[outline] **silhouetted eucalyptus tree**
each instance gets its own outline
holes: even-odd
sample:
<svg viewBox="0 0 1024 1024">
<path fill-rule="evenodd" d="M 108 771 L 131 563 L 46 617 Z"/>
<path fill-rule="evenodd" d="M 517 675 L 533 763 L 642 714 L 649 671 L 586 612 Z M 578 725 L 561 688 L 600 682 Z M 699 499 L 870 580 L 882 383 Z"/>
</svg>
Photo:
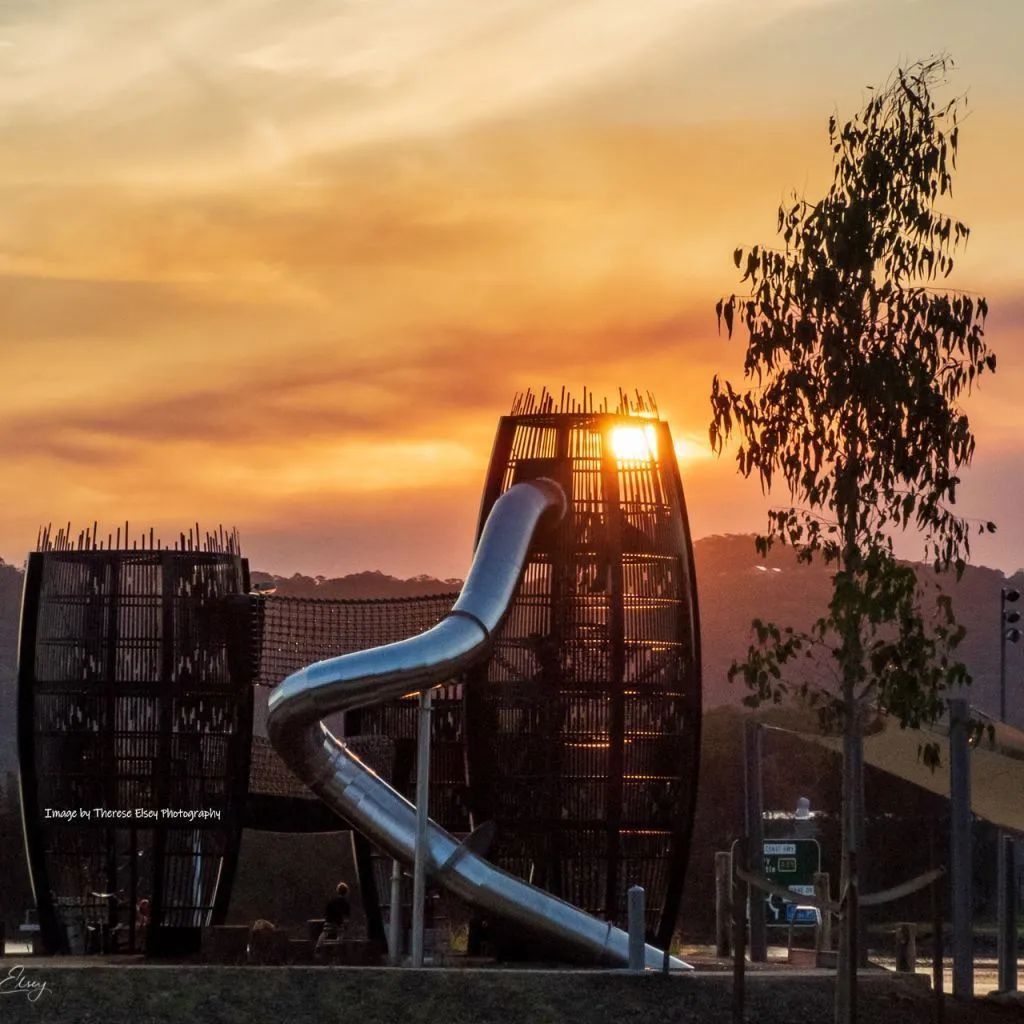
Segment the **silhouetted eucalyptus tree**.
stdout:
<svg viewBox="0 0 1024 1024">
<path fill-rule="evenodd" d="M 716 452 L 735 431 L 741 439 L 736 458 L 742 475 L 758 477 L 765 492 L 782 479 L 795 507 L 769 512 L 768 532 L 756 542 L 762 554 L 776 541 L 793 546 L 803 562 L 819 558 L 836 567 L 828 612 L 807 634 L 755 620 L 756 642 L 729 673 L 746 681 L 752 706 L 794 693 L 818 709 L 826 724 L 844 733 L 843 888 L 855 872 L 860 826 L 861 734 L 868 710 L 895 715 L 904 726 L 917 727 L 943 714 L 947 689 L 971 680 L 953 654 L 964 633 L 954 619 L 949 597 L 940 593 L 935 615 L 925 614 L 916 573 L 893 556 L 892 531 L 915 523 L 936 570 L 962 572 L 969 553 L 969 524 L 953 513 L 959 469 L 971 461 L 975 441 L 958 399 L 983 372 L 995 370 L 995 357 L 983 342 L 986 300 L 927 287 L 937 277 L 949 277 L 956 248 L 969 237 L 967 226 L 943 213 L 938 203 L 951 192 L 958 142 L 958 98 L 939 109 L 930 93 L 953 64 L 944 54 L 897 70 L 856 116 L 841 127 L 830 118 L 835 177 L 826 195 L 816 204 L 795 196 L 777 215 L 784 248 L 737 249 L 733 257 L 751 294 L 718 302 L 719 327 L 742 323 L 750 334 L 744 368 L 747 390 L 737 392 L 729 382 L 713 379 L 710 439 Z M 847 1021 L 853 1012 L 855 968 L 849 958 L 851 932 L 844 928 L 837 1018 Z M 834 666 L 835 685 L 787 679 L 795 659 L 805 657 Z M 938 764 L 938 747 L 921 747 L 929 764 Z M 849 927 L 855 929 L 856 885 Z"/>
</svg>

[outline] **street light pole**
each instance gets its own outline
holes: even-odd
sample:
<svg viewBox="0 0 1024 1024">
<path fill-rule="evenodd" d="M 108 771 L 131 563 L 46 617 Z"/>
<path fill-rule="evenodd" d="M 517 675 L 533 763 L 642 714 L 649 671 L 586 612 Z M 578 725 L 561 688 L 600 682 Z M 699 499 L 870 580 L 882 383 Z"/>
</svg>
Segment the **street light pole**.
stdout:
<svg viewBox="0 0 1024 1024">
<path fill-rule="evenodd" d="M 1020 621 L 1021 615 L 1016 609 L 1007 611 L 1007 604 L 1014 603 L 1020 599 L 1020 593 L 1016 589 L 1003 587 L 1001 591 L 1000 622 L 1000 722 L 1005 723 L 1006 719 L 1006 674 L 1005 667 L 1006 641 L 1018 642 L 1022 634 L 1020 629 L 1014 625 Z"/>
<path fill-rule="evenodd" d="M 1002 992 L 1016 991 L 1018 982 L 1017 962 L 1016 877 L 1015 840 L 1000 828 L 997 841 L 998 929 L 998 989 Z M 1000 598 L 1000 723 L 1006 722 L 1006 642 L 1018 643 L 1023 633 L 1016 625 L 1022 618 L 1016 609 L 1007 610 L 1007 605 L 1015 603 L 1021 598 L 1017 589 L 1002 587 Z"/>
</svg>

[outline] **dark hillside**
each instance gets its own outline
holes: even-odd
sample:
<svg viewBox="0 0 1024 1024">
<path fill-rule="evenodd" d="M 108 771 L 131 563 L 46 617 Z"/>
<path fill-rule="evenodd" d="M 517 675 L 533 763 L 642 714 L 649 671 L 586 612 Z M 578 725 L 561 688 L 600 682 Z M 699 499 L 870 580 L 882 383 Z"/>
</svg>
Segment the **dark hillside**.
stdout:
<svg viewBox="0 0 1024 1024">
<path fill-rule="evenodd" d="M 738 703 L 743 695 L 740 684 L 731 687 L 725 676 L 732 661 L 743 656 L 751 639 L 750 622 L 755 618 L 805 629 L 826 611 L 830 590 L 829 573 L 820 566 L 798 565 L 790 548 L 775 548 L 764 561 L 756 553 L 751 535 L 706 537 L 695 544 L 703 645 L 704 692 L 706 707 Z M 959 583 L 951 577 L 937 580 L 952 596 L 954 610 L 967 635 L 959 653 L 973 678 L 972 703 L 987 714 L 999 713 L 999 610 L 1001 586 L 1009 584 L 1024 590 L 1024 571 L 1008 579 L 1000 571 L 969 565 Z M 1007 645 L 1008 720 L 1024 727 L 1024 646 Z M 933 587 L 936 580 L 933 570 L 922 566 L 918 573 Z"/>
<path fill-rule="evenodd" d="M 251 573 L 252 583 L 275 587 L 278 596 L 330 599 L 380 599 L 424 596 L 459 591 L 463 581 L 455 579 L 441 580 L 428 576 L 422 575 L 403 580 L 375 571 L 366 571 L 334 579 L 318 576 L 313 578 L 297 574 L 287 578 L 255 571 Z"/>
<path fill-rule="evenodd" d="M 797 565 L 790 549 L 774 549 L 765 561 L 756 554 L 751 535 L 708 536 L 695 543 L 701 618 L 705 707 L 739 704 L 743 694 L 739 685 L 730 686 L 725 675 L 732 660 L 743 655 L 750 640 L 750 621 L 758 617 L 806 629 L 826 608 L 829 591 L 829 574 L 819 566 Z M 969 566 L 959 584 L 951 580 L 943 584 L 953 593 L 955 613 L 968 632 L 961 653 L 975 681 L 972 699 L 978 708 L 989 713 L 998 712 L 998 627 L 1000 587 L 1010 581 L 1024 589 L 1024 572 L 1008 580 L 998 570 Z M 416 596 L 457 591 L 462 582 L 421 576 L 403 580 L 377 572 L 364 572 L 337 579 L 297 575 L 287 578 L 253 571 L 253 582 L 274 585 L 280 596 L 373 599 Z M 23 573 L 0 562 L 0 770 L 15 767 L 14 691 L 17 635 Z M 1009 720 L 1024 727 L 1024 646 L 1007 648 L 1007 676 Z"/>
</svg>

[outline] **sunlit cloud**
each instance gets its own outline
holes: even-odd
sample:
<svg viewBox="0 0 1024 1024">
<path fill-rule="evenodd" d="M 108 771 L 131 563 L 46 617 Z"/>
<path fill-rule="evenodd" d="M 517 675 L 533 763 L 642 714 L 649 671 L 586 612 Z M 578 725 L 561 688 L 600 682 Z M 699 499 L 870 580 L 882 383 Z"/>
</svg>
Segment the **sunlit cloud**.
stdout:
<svg viewBox="0 0 1024 1024">
<path fill-rule="evenodd" d="M 714 300 L 742 287 L 731 261 L 733 247 L 775 241 L 775 208 L 791 188 L 820 194 L 832 177 L 824 124 L 836 103 L 848 110 L 897 57 L 955 27 L 979 101 L 963 128 L 954 212 L 975 230 L 951 283 L 988 294 L 999 373 L 968 401 L 980 448 L 963 496 L 1000 519 L 999 460 L 1018 443 L 1024 310 L 1015 169 L 1024 157 L 1018 82 L 988 61 L 995 23 L 937 2 L 926 28 L 907 4 L 798 0 L 622 4 L 615 0 L 478 4 L 463 0 L 334 3 L 270 0 L 166 4 L 105 2 L 8 5 L 0 15 L 0 132 L 6 151 L 0 177 L 0 370 L 6 391 L 0 407 L 0 554 L 17 559 L 44 520 L 238 523 L 263 567 L 281 571 L 373 568 L 448 576 L 464 572 L 493 431 L 516 391 L 545 385 L 614 396 L 620 386 L 653 391 L 672 428 L 696 534 L 761 528 L 768 500 L 735 473 L 734 447 L 715 459 L 706 446 L 711 375 L 742 381 L 743 340 L 716 333 Z M 992 551 L 1024 550 L 1024 541 L 1001 532 Z"/>
<path fill-rule="evenodd" d="M 398 0 L 339 4 L 318 0 L 227 0 L 167 5 L 96 0 L 91 3 L 53 3 L 8 20 L 0 62 L 5 82 L 0 117 L 21 125 L 25 141 L 41 153 L 63 146 L 76 153 L 84 170 L 99 168 L 120 181 L 126 176 L 118 160 L 130 154 L 137 175 L 150 181 L 191 174 L 199 157 L 203 177 L 277 166 L 307 154 L 400 138 L 442 135 L 488 119 L 511 115 L 597 88 L 651 61 L 692 59 L 717 43 L 723 32 L 757 34 L 768 24 L 801 11 L 834 7 L 838 0 L 655 0 L 631 5 L 612 0 L 562 0 L 558 5 L 534 0 L 484 5 L 467 0 Z M 64 127 L 71 122 L 90 125 L 88 136 L 61 140 L 47 136 L 46 126 Z"/>
</svg>

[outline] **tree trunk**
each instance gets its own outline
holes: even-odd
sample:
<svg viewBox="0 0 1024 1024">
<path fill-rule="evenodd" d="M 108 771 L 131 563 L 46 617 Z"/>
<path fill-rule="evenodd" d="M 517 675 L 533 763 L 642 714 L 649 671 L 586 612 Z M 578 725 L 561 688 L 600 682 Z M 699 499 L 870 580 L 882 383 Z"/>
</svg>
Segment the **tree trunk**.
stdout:
<svg viewBox="0 0 1024 1024">
<path fill-rule="evenodd" d="M 850 888 L 852 841 L 850 816 L 849 812 L 853 802 L 851 798 L 852 769 L 852 753 L 851 740 L 848 724 L 844 734 L 842 762 L 841 827 L 840 897 L 842 908 L 839 932 L 839 943 L 835 999 L 835 1024 L 854 1024 L 852 997 L 855 985 L 855 966 L 852 961 L 850 948 L 849 907 L 848 899 Z"/>
<path fill-rule="evenodd" d="M 840 938 L 836 985 L 835 1024 L 856 1024 L 858 907 L 857 902 L 857 869 L 862 827 L 862 737 L 857 699 L 857 684 L 863 656 L 860 617 L 852 615 L 845 625 L 843 640 L 844 653 L 842 690 L 844 727 L 842 781 L 840 898 L 844 906 L 840 926 Z M 856 458 L 852 456 L 847 463 L 842 484 L 844 501 L 840 515 L 844 544 L 842 560 L 844 572 L 854 575 L 858 560 L 857 537 L 858 512 Z"/>
<path fill-rule="evenodd" d="M 862 740 L 856 715 L 847 715 L 843 748 L 841 860 L 840 894 L 844 904 L 840 925 L 835 1011 L 835 1024 L 856 1024 L 857 969 L 860 956 L 858 948 L 859 920 L 858 894 L 859 890 L 858 867 L 861 844 L 862 824 L 859 813 L 862 784 Z"/>
</svg>

